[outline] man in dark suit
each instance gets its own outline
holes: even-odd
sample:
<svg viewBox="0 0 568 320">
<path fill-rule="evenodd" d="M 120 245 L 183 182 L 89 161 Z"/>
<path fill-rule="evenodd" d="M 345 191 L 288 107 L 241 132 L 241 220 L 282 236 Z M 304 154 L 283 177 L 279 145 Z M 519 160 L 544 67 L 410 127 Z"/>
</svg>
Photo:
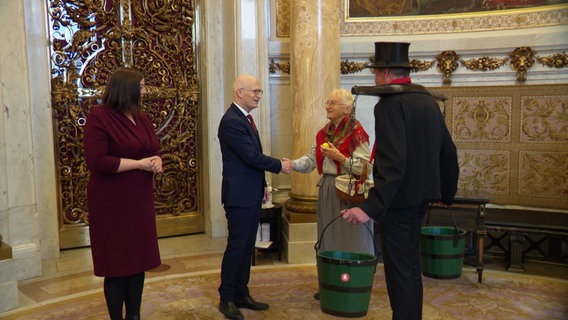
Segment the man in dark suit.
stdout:
<svg viewBox="0 0 568 320">
<path fill-rule="evenodd" d="M 421 273 L 420 240 L 420 230 L 430 202 L 441 200 L 446 205 L 451 205 L 455 196 L 459 172 L 456 149 L 437 103 L 424 87 L 412 84 L 409 76 L 408 43 L 396 43 L 376 42 L 375 47 L 375 61 L 371 67 L 375 77 L 376 88 L 381 91 L 381 99 L 374 108 L 375 126 L 375 149 L 373 170 L 374 188 L 370 190 L 368 199 L 357 207 L 345 210 L 342 214 L 346 221 L 356 224 L 364 223 L 372 218 L 380 222 L 380 234 L 382 242 L 386 284 L 394 320 L 416 320 L 422 318 L 423 291 Z"/>
<path fill-rule="evenodd" d="M 218 133 L 222 154 L 223 167 L 222 176 L 222 201 L 226 214 L 228 229 L 227 245 L 223 258 L 221 269 L 221 284 L 219 288 L 220 299 L 219 310 L 229 319 L 245 319 L 238 308 L 246 308 L 254 310 L 265 310 L 269 308 L 268 304 L 255 301 L 250 295 L 248 288 L 252 258 L 260 216 L 262 202 L 266 200 L 268 195 L 266 190 L 265 171 L 276 173 L 282 172 L 289 174 L 291 165 L 289 158 L 281 160 L 263 154 L 260 138 L 250 112 L 257 107 L 263 92 L 257 79 L 250 75 L 241 75 L 236 78 L 233 85 L 234 101 L 221 119 L 219 126 Z"/>
</svg>

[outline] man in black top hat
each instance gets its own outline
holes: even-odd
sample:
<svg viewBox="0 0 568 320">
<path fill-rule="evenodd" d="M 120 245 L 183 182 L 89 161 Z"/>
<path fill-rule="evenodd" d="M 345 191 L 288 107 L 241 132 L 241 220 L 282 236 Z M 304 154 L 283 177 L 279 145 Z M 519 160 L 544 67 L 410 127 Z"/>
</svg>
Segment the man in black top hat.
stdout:
<svg viewBox="0 0 568 320">
<path fill-rule="evenodd" d="M 421 319 L 423 294 L 420 249 L 420 230 L 430 202 L 441 200 L 446 205 L 451 205 L 457 190 L 459 171 L 456 149 L 437 103 L 424 87 L 411 84 L 408 54 L 409 43 L 377 42 L 375 46 L 375 61 L 370 67 L 375 76 L 375 82 L 380 93 L 380 100 L 374 108 L 375 124 L 375 139 L 373 173 L 374 181 L 374 188 L 370 190 L 368 199 L 357 207 L 345 210 L 342 215 L 346 221 L 356 224 L 364 223 L 371 218 L 380 222 L 380 234 L 382 242 L 385 276 L 390 303 L 393 315 L 392 319 Z"/>
</svg>

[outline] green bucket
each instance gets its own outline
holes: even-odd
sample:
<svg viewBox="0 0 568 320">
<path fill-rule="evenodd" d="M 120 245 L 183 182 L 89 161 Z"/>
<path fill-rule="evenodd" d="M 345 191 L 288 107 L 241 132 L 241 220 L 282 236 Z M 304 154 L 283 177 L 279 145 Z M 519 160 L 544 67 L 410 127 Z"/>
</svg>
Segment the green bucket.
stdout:
<svg viewBox="0 0 568 320">
<path fill-rule="evenodd" d="M 367 314 L 377 262 L 377 257 L 369 254 L 351 252 L 347 251 L 324 251 L 316 253 L 319 284 L 319 290 L 321 311 L 328 314 L 341 317 L 361 317 Z"/>
<path fill-rule="evenodd" d="M 455 227 L 432 227 L 422 227 L 421 234 L 422 275 L 438 279 L 455 279 L 461 277 L 465 247 L 465 241 L 466 231 Z"/>
</svg>

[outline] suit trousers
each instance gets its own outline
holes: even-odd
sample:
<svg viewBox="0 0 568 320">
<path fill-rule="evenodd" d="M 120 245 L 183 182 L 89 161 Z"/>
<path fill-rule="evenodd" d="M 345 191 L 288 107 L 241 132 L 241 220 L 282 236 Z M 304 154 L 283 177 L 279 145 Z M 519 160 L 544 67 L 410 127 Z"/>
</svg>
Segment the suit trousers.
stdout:
<svg viewBox="0 0 568 320">
<path fill-rule="evenodd" d="M 261 204 L 251 207 L 225 207 L 228 229 L 227 246 L 223 258 L 221 268 L 221 283 L 219 289 L 220 298 L 221 302 L 233 302 L 236 298 L 240 298 L 249 296 L 248 285 L 252 260 L 252 256 L 254 253 L 257 230 L 259 224 Z"/>
<path fill-rule="evenodd" d="M 392 320 L 418 320 L 422 318 L 423 295 L 420 243 L 420 235 L 421 227 L 427 211 L 428 202 L 415 207 L 391 209 L 387 211 L 380 223 L 380 234 L 382 242 L 385 277 L 391 308 L 393 312 Z"/>
</svg>

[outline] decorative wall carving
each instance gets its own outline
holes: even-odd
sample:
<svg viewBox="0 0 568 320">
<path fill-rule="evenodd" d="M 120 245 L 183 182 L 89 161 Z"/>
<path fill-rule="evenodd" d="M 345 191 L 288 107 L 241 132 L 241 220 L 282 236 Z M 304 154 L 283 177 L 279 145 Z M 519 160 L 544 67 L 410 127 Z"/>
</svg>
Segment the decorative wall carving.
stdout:
<svg viewBox="0 0 568 320">
<path fill-rule="evenodd" d="M 484 57 L 466 60 L 460 59 L 462 65 L 469 70 L 476 71 L 490 71 L 495 70 L 499 68 L 505 64 L 508 60 L 508 58 L 499 59 L 497 58 L 493 58 L 486 56 L 482 56 Z"/>
<path fill-rule="evenodd" d="M 461 97 L 455 96 L 452 101 L 453 115 L 452 125 L 453 139 L 456 141 L 479 142 L 501 142 L 506 143 L 511 141 L 511 130 L 510 130 L 512 115 L 512 97 L 506 97 L 493 96 L 485 97 L 481 96 L 469 97 Z"/>
<path fill-rule="evenodd" d="M 529 197 L 537 197 L 555 199 L 566 199 L 568 195 L 568 152 L 550 152 L 528 151 L 521 151 L 519 155 L 519 180 L 523 182 L 519 184 L 518 191 L 518 195 Z"/>
<path fill-rule="evenodd" d="M 411 72 L 426 71 L 430 69 L 434 66 L 435 60 L 428 61 L 424 60 L 422 60 L 410 59 Z"/>
<path fill-rule="evenodd" d="M 568 84 L 558 85 L 525 85 L 490 87 L 446 87 L 430 88 L 437 93 L 442 93 L 448 97 L 446 104 L 446 120 L 458 149 L 460 168 L 459 193 L 464 196 L 480 195 L 488 198 L 494 204 L 517 205 L 568 210 L 568 107 Z"/>
<path fill-rule="evenodd" d="M 460 176 L 458 185 L 459 193 L 466 196 L 473 195 L 471 196 L 481 195 L 490 199 L 491 203 L 499 203 L 493 199 L 497 196 L 505 197 L 511 193 L 510 188 L 511 156 L 509 151 L 503 150 L 480 150 L 462 149 L 458 147 L 459 160 L 460 166 Z"/>
<path fill-rule="evenodd" d="M 562 52 L 562 53 L 555 54 L 547 57 L 537 57 L 537 59 L 541 64 L 551 68 L 563 68 L 567 66 L 568 64 L 568 56 L 566 53 Z"/>
<path fill-rule="evenodd" d="M 528 70 L 534 65 L 535 59 L 534 57 L 536 52 L 529 47 L 520 47 L 508 53 L 511 60 L 511 68 L 517 72 L 517 81 L 522 82 L 526 81 L 527 74 Z"/>
<path fill-rule="evenodd" d="M 568 107 L 565 96 L 530 95 L 521 97 L 521 122 L 520 141 L 530 143 L 557 143 L 562 144 L 568 142 Z"/>
<path fill-rule="evenodd" d="M 347 74 L 356 73 L 361 71 L 370 65 L 367 63 L 359 63 L 351 61 L 345 60 L 340 62 L 340 70 L 341 74 Z"/>
<path fill-rule="evenodd" d="M 565 52 L 558 53 L 547 56 L 537 56 L 535 50 L 529 47 L 518 47 L 508 53 L 508 56 L 503 58 L 484 56 L 477 58 L 473 58 L 466 60 L 461 58 L 459 54 L 452 50 L 446 50 L 438 54 L 431 59 L 410 59 L 411 72 L 419 72 L 426 71 L 435 66 L 437 71 L 441 74 L 443 85 L 451 85 L 453 75 L 458 68 L 462 66 L 471 71 L 478 72 L 489 72 L 494 71 L 508 64 L 510 68 L 516 72 L 516 82 L 521 83 L 526 82 L 530 70 L 537 62 L 545 67 L 560 69 L 568 67 L 568 57 Z M 341 74 L 345 74 L 358 73 L 370 65 L 375 57 L 371 56 L 368 62 L 357 62 L 346 60 L 340 61 Z M 272 58 L 269 67 L 270 73 L 274 74 L 278 70 L 282 73 L 289 74 L 290 70 L 289 66 L 289 62 L 276 62 Z"/>
<path fill-rule="evenodd" d="M 448 85 L 446 84 L 451 84 L 451 80 L 453 72 L 457 69 L 459 65 L 458 63 L 460 56 L 454 51 L 443 51 L 434 58 L 437 62 L 437 69 L 442 75 L 442 83 Z"/>
</svg>

